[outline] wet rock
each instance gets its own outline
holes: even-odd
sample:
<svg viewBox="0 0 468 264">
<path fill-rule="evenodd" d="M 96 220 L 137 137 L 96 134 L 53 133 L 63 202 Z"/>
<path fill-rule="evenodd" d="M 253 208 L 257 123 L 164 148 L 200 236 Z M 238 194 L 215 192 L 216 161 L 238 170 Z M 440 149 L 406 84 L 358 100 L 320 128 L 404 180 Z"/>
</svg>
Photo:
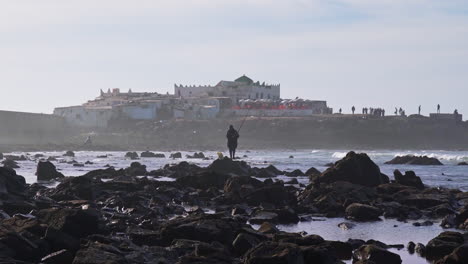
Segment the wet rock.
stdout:
<svg viewBox="0 0 468 264">
<path fill-rule="evenodd" d="M 244 255 L 247 251 L 256 246 L 262 241 L 257 237 L 250 234 L 244 233 L 240 233 L 235 239 L 232 244 L 232 246 L 235 252 L 239 255 Z"/>
<path fill-rule="evenodd" d="M 188 176 L 177 178 L 176 183 L 180 184 L 181 186 L 197 188 L 198 189 L 206 189 L 210 187 L 214 187 L 218 189 L 222 189 L 224 187 L 225 183 L 230 177 L 230 176 L 213 172 L 202 172 L 192 176 Z"/>
<path fill-rule="evenodd" d="M 286 172 L 285 175 L 289 177 L 292 177 L 305 176 L 305 173 L 298 169 L 294 170 L 290 172 Z"/>
<path fill-rule="evenodd" d="M 407 245 L 407 249 L 410 254 L 414 254 L 416 245 L 414 242 L 410 241 Z"/>
<path fill-rule="evenodd" d="M 93 200 L 95 197 L 95 185 L 90 178 L 83 176 L 78 177 L 72 177 L 66 178 L 54 189 L 49 189 L 49 197 L 57 201 L 70 200 Z"/>
<path fill-rule="evenodd" d="M 69 157 L 75 157 L 75 153 L 72 151 L 66 151 L 66 153 L 62 156 Z"/>
<path fill-rule="evenodd" d="M 205 170 L 196 165 L 183 161 L 178 164 L 174 165 L 166 165 L 163 170 L 162 175 L 156 175 L 159 176 L 165 175 L 172 178 L 178 178 L 188 176 L 190 176 L 204 171 Z M 150 175 L 159 174 L 160 173 L 150 172 Z"/>
<path fill-rule="evenodd" d="M 15 161 L 26 161 L 29 159 L 24 155 L 19 155 L 21 156 L 13 155 L 5 155 L 4 158 L 7 159 Z"/>
<path fill-rule="evenodd" d="M 377 186 L 381 184 L 388 183 L 388 180 L 382 175 L 378 166 L 364 153 L 357 154 L 354 152 L 349 152 L 346 157 L 338 161 L 331 167 L 324 172 L 322 174 L 319 178 L 320 183 L 330 183 L 338 181 L 345 181 L 366 186 Z"/>
<path fill-rule="evenodd" d="M 426 249 L 425 245 L 421 243 L 417 243 L 415 247 L 415 252 L 419 255 L 423 257 L 424 257 L 426 253 Z"/>
<path fill-rule="evenodd" d="M 460 166 L 468 166 L 468 162 L 461 162 L 456 165 Z"/>
<path fill-rule="evenodd" d="M 78 238 L 82 238 L 88 235 L 92 234 L 99 233 L 99 216 L 97 212 L 91 209 L 87 210 L 75 209 L 68 208 L 60 209 L 53 208 L 51 209 L 45 209 L 38 212 L 38 216 L 41 221 L 48 224 L 50 228 L 51 227 L 55 229 L 68 234 L 74 237 Z"/>
<path fill-rule="evenodd" d="M 398 170 L 394 171 L 395 182 L 402 185 L 416 187 L 414 188 L 422 189 L 425 187 L 424 186 L 421 179 L 413 172 L 415 171 L 406 171 L 404 175 Z"/>
<path fill-rule="evenodd" d="M 422 222 L 417 222 L 413 223 L 413 226 L 419 227 L 422 226 L 432 226 L 433 224 L 433 222 L 431 221 L 426 221 Z"/>
<path fill-rule="evenodd" d="M 145 151 L 140 154 L 140 157 L 145 158 L 165 158 L 165 155 L 162 153 L 154 153 L 149 151 Z"/>
<path fill-rule="evenodd" d="M 258 211 L 253 214 L 253 217 L 249 218 L 251 219 L 249 220 L 251 224 L 262 224 L 265 222 L 274 223 L 278 223 L 278 214 L 272 212 L 264 211 Z"/>
<path fill-rule="evenodd" d="M 358 259 L 366 260 L 381 264 L 401 264 L 402 262 L 401 257 L 397 254 L 391 252 L 387 250 L 374 245 L 363 245 L 354 253 L 357 255 Z"/>
<path fill-rule="evenodd" d="M 343 230 L 348 230 L 354 228 L 356 225 L 352 223 L 347 222 L 343 222 L 343 223 L 338 224 L 338 227 Z"/>
<path fill-rule="evenodd" d="M 128 152 L 125 154 L 125 158 L 129 158 L 130 159 L 135 160 L 139 158 L 138 153 L 134 152 Z"/>
<path fill-rule="evenodd" d="M 146 165 L 142 165 L 141 163 L 137 162 L 132 162 L 129 168 L 126 168 L 125 171 L 126 175 L 135 176 L 142 176 L 147 175 Z"/>
<path fill-rule="evenodd" d="M 468 244 L 465 244 L 458 247 L 450 254 L 446 256 L 442 259 L 436 262 L 436 264 L 464 264 L 468 263 Z"/>
<path fill-rule="evenodd" d="M 299 184 L 298 180 L 295 178 L 294 178 L 290 180 L 286 182 L 284 183 L 286 184 Z"/>
<path fill-rule="evenodd" d="M 451 253 L 454 249 L 458 247 L 464 243 L 464 239 L 463 235 L 457 232 L 445 231 L 447 232 L 443 232 L 433 239 L 428 242 L 426 246 L 426 258 L 430 260 L 436 260 L 442 258 L 447 255 Z"/>
<path fill-rule="evenodd" d="M 185 156 L 189 159 L 204 159 L 205 157 L 204 153 L 203 152 L 199 152 L 199 153 L 196 152 L 192 155 L 187 155 Z"/>
<path fill-rule="evenodd" d="M 353 203 L 347 207 L 345 211 L 346 215 L 346 218 L 351 219 L 357 221 L 375 221 L 380 220 L 380 216 L 382 215 L 382 211 L 380 209 L 373 206 L 362 204 L 357 203 Z"/>
<path fill-rule="evenodd" d="M 0 195 L 17 194 L 21 194 L 25 191 L 26 187 L 26 183 L 24 177 L 17 175 L 15 171 L 12 169 L 3 167 L 2 169 L 0 166 Z"/>
<path fill-rule="evenodd" d="M 321 174 L 321 172 L 315 168 L 313 167 L 312 167 L 306 171 L 305 174 L 305 175 L 310 177 L 313 176 L 317 176 Z"/>
<path fill-rule="evenodd" d="M 9 159 L 8 158 L 3 161 L 2 162 L 2 163 L 4 167 L 13 169 L 20 168 L 18 164 L 15 160 Z"/>
<path fill-rule="evenodd" d="M 125 258 L 124 253 L 114 247 L 106 245 L 96 242 L 89 245 L 85 248 L 81 249 L 77 252 L 72 264 L 110 264 L 108 263 L 117 264 L 125 264 L 129 263 Z"/>
<path fill-rule="evenodd" d="M 3 152 L 2 154 L 0 151 L 0 160 L 4 158 Z"/>
<path fill-rule="evenodd" d="M 304 256 L 299 246 L 295 244 L 286 243 L 270 242 L 263 242 L 258 245 L 247 252 L 244 257 L 244 264 L 250 264 L 273 263 L 298 264 L 304 263 Z"/>
<path fill-rule="evenodd" d="M 401 165 L 401 164 L 414 165 L 443 165 L 438 159 L 429 157 L 427 156 L 419 156 L 408 155 L 404 156 L 398 156 L 391 160 L 384 163 L 386 164 Z"/>
<path fill-rule="evenodd" d="M 255 168 L 255 177 L 262 178 L 272 178 L 277 176 L 283 174 L 283 172 L 279 170 L 275 167 L 273 165 L 269 165 L 268 167 L 259 169 Z"/>
<path fill-rule="evenodd" d="M 274 224 L 267 222 L 263 222 L 265 223 L 262 223 L 258 230 L 260 232 L 266 234 L 274 234 L 279 232 L 279 230 Z"/>
<path fill-rule="evenodd" d="M 46 256 L 41 259 L 41 263 L 46 264 L 59 264 L 72 263 L 74 257 L 72 253 L 65 249 L 58 251 L 50 254 Z"/>
<path fill-rule="evenodd" d="M 60 178 L 64 178 L 64 176 L 62 173 L 58 172 L 55 166 L 55 165 L 48 161 L 39 161 L 37 165 L 36 174 L 38 182 L 39 181 L 47 181 Z"/>
<path fill-rule="evenodd" d="M 225 158 L 216 160 L 211 164 L 209 165 L 207 169 L 214 172 L 222 174 L 232 175 L 243 176 L 250 176 L 251 172 L 251 168 L 246 162 L 242 161 L 235 161 L 225 157 Z"/>
<path fill-rule="evenodd" d="M 176 153 L 171 153 L 170 156 L 171 159 L 178 159 L 182 158 L 182 153 L 180 152 L 174 152 Z"/>
</svg>

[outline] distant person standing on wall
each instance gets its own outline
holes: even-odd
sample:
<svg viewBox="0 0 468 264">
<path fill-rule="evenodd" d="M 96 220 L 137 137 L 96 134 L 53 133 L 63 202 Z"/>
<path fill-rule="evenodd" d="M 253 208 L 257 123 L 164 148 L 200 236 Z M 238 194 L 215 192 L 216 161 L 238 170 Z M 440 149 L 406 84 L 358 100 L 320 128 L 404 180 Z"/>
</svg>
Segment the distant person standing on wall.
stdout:
<svg viewBox="0 0 468 264">
<path fill-rule="evenodd" d="M 351 108 L 352 112 L 353 116 L 355 112 L 355 106 L 352 106 L 352 110 Z"/>
<path fill-rule="evenodd" d="M 238 143 L 239 134 L 237 130 L 236 131 L 232 125 L 230 125 L 229 129 L 226 136 L 227 138 L 227 144 L 229 151 L 231 160 L 235 158 L 235 154 Z"/>
<path fill-rule="evenodd" d="M 418 115 L 421 115 L 421 105 L 419 105 L 418 110 Z"/>
<path fill-rule="evenodd" d="M 437 107 L 437 113 L 440 114 L 440 104 L 438 104 Z"/>
<path fill-rule="evenodd" d="M 339 111 L 339 114 L 342 114 L 342 109 L 340 107 Z"/>
</svg>

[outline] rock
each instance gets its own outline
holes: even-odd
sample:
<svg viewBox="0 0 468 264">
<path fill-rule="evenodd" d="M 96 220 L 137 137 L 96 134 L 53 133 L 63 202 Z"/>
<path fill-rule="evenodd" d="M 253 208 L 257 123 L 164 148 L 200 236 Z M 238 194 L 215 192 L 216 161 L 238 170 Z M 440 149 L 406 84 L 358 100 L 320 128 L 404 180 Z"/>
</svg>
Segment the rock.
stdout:
<svg viewBox="0 0 468 264">
<path fill-rule="evenodd" d="M 447 232 L 443 232 L 433 239 L 428 242 L 426 246 L 426 258 L 430 260 L 436 260 L 444 257 L 445 256 L 450 254 L 453 250 L 459 246 L 464 243 L 464 239 L 463 235 L 457 232 L 445 231 Z"/>
<path fill-rule="evenodd" d="M 251 224 L 262 224 L 266 222 L 273 223 L 278 223 L 278 214 L 277 214 L 273 212 L 264 211 L 260 211 L 255 213 L 254 213 L 250 220 L 249 220 Z"/>
<path fill-rule="evenodd" d="M 3 161 L 2 162 L 2 163 L 4 167 L 13 169 L 20 168 L 16 161 L 7 158 Z"/>
<path fill-rule="evenodd" d="M 260 226 L 258 230 L 260 232 L 266 234 L 274 234 L 280 232 L 274 224 L 267 222 L 263 222 Z"/>
<path fill-rule="evenodd" d="M 359 259 L 371 261 L 380 264 L 401 264 L 402 262 L 401 257 L 398 255 L 387 250 L 374 245 L 362 245 L 355 253 Z"/>
<path fill-rule="evenodd" d="M 276 263 L 293 264 L 304 264 L 304 256 L 299 246 L 295 244 L 286 243 L 270 242 L 262 242 L 255 247 L 248 251 L 244 256 L 244 264 Z"/>
<path fill-rule="evenodd" d="M 99 225 L 98 227 L 99 218 L 97 212 L 93 210 L 69 209 L 70 208 L 59 209 L 54 208 L 50 209 L 45 209 L 38 212 L 38 216 L 43 223 L 48 223 L 49 227 L 53 227 L 55 229 L 68 234 L 74 237 L 78 238 L 82 238 L 99 232 Z"/>
<path fill-rule="evenodd" d="M 194 164 L 189 163 L 185 161 L 184 161 L 172 166 L 168 165 L 164 166 L 164 170 L 161 175 L 156 175 L 159 176 L 166 175 L 167 177 L 176 178 L 177 178 L 194 175 L 202 172 L 205 171 L 205 170 Z M 151 175 L 155 174 L 154 172 L 150 172 Z"/>
<path fill-rule="evenodd" d="M 204 153 L 201 152 L 197 153 L 196 152 L 192 155 L 187 155 L 185 156 L 189 159 L 204 159 L 205 157 Z"/>
<path fill-rule="evenodd" d="M 400 164 L 415 165 L 443 165 L 439 160 L 435 158 L 431 158 L 427 156 L 419 156 L 408 155 L 404 156 L 398 156 L 389 161 L 385 162 L 385 164 L 402 165 Z"/>
<path fill-rule="evenodd" d="M 214 187 L 218 189 L 222 189 L 224 187 L 225 183 L 230 177 L 230 176 L 213 172 L 202 172 L 192 176 L 188 176 L 177 178 L 176 182 L 182 186 L 187 187 L 191 187 L 199 189 L 206 189 L 212 187 Z"/>
<path fill-rule="evenodd" d="M 305 175 L 304 172 L 300 171 L 302 170 L 297 169 L 295 170 L 294 170 L 290 172 L 286 172 L 285 175 L 289 177 L 294 177 L 303 176 Z"/>
<path fill-rule="evenodd" d="M 383 215 L 380 209 L 373 206 L 356 203 L 353 203 L 347 207 L 345 211 L 346 217 L 346 218 L 351 219 L 357 221 L 375 221 L 380 220 L 379 216 Z"/>
<path fill-rule="evenodd" d="M 19 155 L 21 156 L 13 155 L 5 155 L 4 158 L 7 159 L 15 161 L 26 161 L 29 159 L 24 155 Z"/>
<path fill-rule="evenodd" d="M 4 158 L 3 152 L 2 154 L 0 151 L 0 160 Z"/>
<path fill-rule="evenodd" d="M 257 237 L 250 234 L 244 233 L 240 233 L 235 239 L 232 244 L 232 246 L 235 252 L 239 255 L 244 255 L 247 251 L 256 246 L 262 241 Z"/>
<path fill-rule="evenodd" d="M 148 173 L 146 169 L 146 165 L 142 165 L 141 163 L 137 162 L 132 162 L 130 166 L 130 167 L 125 169 L 125 173 L 126 175 L 135 176 L 144 176 L 148 174 Z"/>
<path fill-rule="evenodd" d="M 21 194 L 25 191 L 26 187 L 26 183 L 24 177 L 17 175 L 15 171 L 12 169 L 4 167 L 0 167 L 0 195 L 17 194 Z"/>
<path fill-rule="evenodd" d="M 125 258 L 123 253 L 116 248 L 111 246 L 107 246 L 100 243 L 96 242 L 86 247 L 81 249 L 77 252 L 72 264 L 125 264 L 129 263 Z"/>
<path fill-rule="evenodd" d="M 410 241 L 407 245 L 407 249 L 410 254 L 414 254 L 416 245 L 414 242 Z"/>
<path fill-rule="evenodd" d="M 413 226 L 419 227 L 422 226 L 432 226 L 433 224 L 433 222 L 431 221 L 426 221 L 422 222 L 417 222 L 413 223 Z"/>
<path fill-rule="evenodd" d="M 50 162 L 51 161 L 39 161 L 37 165 L 36 174 L 38 182 L 39 181 L 47 181 L 60 178 L 64 178 L 63 174 L 57 171 L 55 165 Z"/>
<path fill-rule="evenodd" d="M 182 154 L 179 152 L 174 152 L 176 153 L 171 153 L 170 156 L 171 159 L 178 159 L 182 158 Z"/>
<path fill-rule="evenodd" d="M 72 151 L 66 151 L 66 153 L 62 156 L 69 157 L 75 157 L 75 153 Z"/>
<path fill-rule="evenodd" d="M 298 180 L 296 178 L 292 178 L 292 179 L 284 183 L 287 184 L 294 184 L 292 185 L 296 184 L 299 184 Z"/>
<path fill-rule="evenodd" d="M 250 176 L 251 172 L 251 167 L 244 161 L 235 161 L 225 157 L 226 158 L 216 160 L 211 164 L 209 165 L 207 169 L 214 172 L 222 174 L 232 175 L 243 176 Z"/>
<path fill-rule="evenodd" d="M 33 156 L 35 159 L 43 158 L 44 156 L 44 154 L 38 153 Z"/>
<path fill-rule="evenodd" d="M 333 166 L 329 168 L 318 178 L 321 183 L 330 183 L 338 181 L 345 181 L 360 185 L 373 187 L 381 184 L 388 183 L 388 180 L 382 175 L 378 166 L 364 153 L 357 154 L 354 152 L 349 152 L 346 157 L 336 162 Z"/>
<path fill-rule="evenodd" d="M 279 170 L 275 167 L 272 165 L 267 166 L 269 167 L 257 169 L 255 173 L 255 177 L 262 178 L 272 178 L 277 176 L 283 174 L 283 172 Z"/>
<path fill-rule="evenodd" d="M 352 223 L 347 222 L 343 222 L 343 223 L 338 224 L 338 227 L 342 229 L 343 230 L 348 230 L 354 228 L 356 225 Z"/>
<path fill-rule="evenodd" d="M 456 165 L 460 166 L 468 166 L 468 162 L 461 162 Z"/>
<path fill-rule="evenodd" d="M 55 189 L 51 189 L 50 192 L 49 197 L 57 201 L 70 200 L 93 200 L 95 197 L 95 186 L 90 178 L 83 176 L 73 177 L 65 178 Z"/>
<path fill-rule="evenodd" d="M 425 256 L 426 252 L 426 249 L 425 245 L 424 245 L 421 243 L 417 243 L 415 247 L 415 252 L 419 254 L 421 256 Z"/>
<path fill-rule="evenodd" d="M 394 171 L 395 182 L 399 184 L 407 186 L 411 186 L 420 189 L 424 189 L 424 186 L 420 177 L 416 176 L 416 174 L 412 171 L 406 171 L 404 175 L 398 170 Z"/>
<path fill-rule="evenodd" d="M 312 167 L 306 171 L 305 174 L 305 175 L 310 177 L 311 176 L 318 176 L 322 173 L 320 171 L 313 167 Z"/>
<path fill-rule="evenodd" d="M 125 158 L 129 158 L 133 160 L 135 160 L 139 158 L 138 153 L 134 152 L 128 152 L 125 154 Z"/>
<path fill-rule="evenodd" d="M 446 256 L 442 259 L 436 262 L 436 264 L 464 264 L 468 263 L 468 244 L 465 244 L 458 247 L 450 254 Z"/>
<path fill-rule="evenodd" d="M 162 153 L 154 153 L 149 151 L 145 151 L 140 154 L 140 157 L 145 158 L 165 158 L 165 155 Z"/>
<path fill-rule="evenodd" d="M 50 254 L 42 258 L 41 263 L 46 264 L 59 264 L 70 263 L 73 261 L 74 257 L 72 253 L 65 249 L 58 251 Z"/>
</svg>

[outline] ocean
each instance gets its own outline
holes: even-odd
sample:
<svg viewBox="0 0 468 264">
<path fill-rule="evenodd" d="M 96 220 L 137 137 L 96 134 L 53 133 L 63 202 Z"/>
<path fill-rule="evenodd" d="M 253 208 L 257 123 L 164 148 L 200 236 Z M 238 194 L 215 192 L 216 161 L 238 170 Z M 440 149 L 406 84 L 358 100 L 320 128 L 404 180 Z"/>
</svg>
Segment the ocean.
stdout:
<svg viewBox="0 0 468 264">
<path fill-rule="evenodd" d="M 468 162 L 468 151 L 429 151 L 361 150 L 354 150 L 358 152 L 365 152 L 380 168 L 382 172 L 393 178 L 393 172 L 396 168 L 402 171 L 413 170 L 422 180 L 424 184 L 435 187 L 453 188 L 468 192 L 468 166 L 458 166 L 457 163 L 464 161 Z M 368 223 L 358 223 L 355 228 L 348 230 L 342 230 L 337 225 L 346 220 L 342 218 L 317 218 L 316 221 L 301 222 L 297 224 L 278 226 L 282 230 L 292 232 L 299 232 L 304 231 L 310 234 L 318 234 L 328 240 L 336 240 L 345 241 L 350 238 L 357 239 L 376 239 L 388 244 L 406 244 L 410 241 L 425 244 L 441 232 L 446 231 L 440 227 L 438 223 L 428 227 L 414 227 L 411 222 L 401 222 L 391 219 L 383 219 L 383 221 Z M 255 150 L 250 151 L 239 151 L 237 155 L 254 167 L 265 167 L 272 164 L 280 170 L 291 171 L 297 169 L 305 171 L 311 167 L 314 167 L 321 171 L 327 168 L 326 164 L 337 161 L 345 156 L 348 151 L 342 150 Z M 53 162 L 62 173 L 67 176 L 78 176 L 92 170 L 101 169 L 108 165 L 118 168 L 127 168 L 133 161 L 124 157 L 126 152 L 77 151 L 74 158 L 63 156 L 64 152 L 33 152 L 27 153 L 17 152 L 4 154 L 7 155 L 27 155 L 32 158 L 36 154 L 43 154 L 45 158 L 53 156 L 58 160 Z M 175 160 L 169 158 L 170 152 L 163 152 L 153 151 L 157 153 L 164 153 L 167 158 L 142 158 L 137 161 L 145 165 L 148 171 L 159 169 L 167 164 L 188 161 L 201 166 L 207 166 L 219 155 L 211 150 L 203 153 L 212 160 L 188 159 L 184 158 Z M 441 166 L 390 165 L 383 164 L 398 155 L 409 155 L 425 155 L 439 159 L 445 165 Z M 35 172 L 37 160 L 18 161 L 20 168 L 16 170 L 18 174 L 24 176 L 29 184 L 36 182 Z M 425 260 L 415 255 L 411 255 L 405 249 L 401 250 L 392 250 L 401 256 L 404 263 L 426 263 Z M 73 160 L 83 164 L 88 161 L 92 163 L 83 167 L 76 167 L 71 164 Z M 299 183 L 308 184 L 308 177 L 298 177 Z M 194 152 L 180 151 L 184 157 Z M 291 178 L 279 175 L 279 179 L 289 179 Z"/>
</svg>

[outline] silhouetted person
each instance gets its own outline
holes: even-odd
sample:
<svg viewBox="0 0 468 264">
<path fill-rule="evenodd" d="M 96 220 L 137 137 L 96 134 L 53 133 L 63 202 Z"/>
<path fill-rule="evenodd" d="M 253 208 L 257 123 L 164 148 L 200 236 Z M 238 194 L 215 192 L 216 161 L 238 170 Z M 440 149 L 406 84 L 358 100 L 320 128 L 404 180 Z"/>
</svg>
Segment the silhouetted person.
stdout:
<svg viewBox="0 0 468 264">
<path fill-rule="evenodd" d="M 231 160 L 235 158 L 236 147 L 237 149 L 239 135 L 232 125 L 230 125 L 229 129 L 226 136 L 228 141 L 227 144 L 229 151 Z"/>
<path fill-rule="evenodd" d="M 342 109 L 340 107 L 339 111 L 339 114 L 342 114 Z"/>
<path fill-rule="evenodd" d="M 419 105 L 418 110 L 418 115 L 421 115 L 421 105 Z"/>
<path fill-rule="evenodd" d="M 355 112 L 355 107 L 353 105 L 352 107 L 352 112 L 353 116 Z"/>
<path fill-rule="evenodd" d="M 440 104 L 438 104 L 437 107 L 437 113 L 440 114 Z"/>
<path fill-rule="evenodd" d="M 91 146 L 92 144 L 91 136 L 88 136 L 84 144 L 82 145 L 85 146 Z"/>
<path fill-rule="evenodd" d="M 456 108 L 454 111 L 454 115 L 458 116 L 456 115 L 458 115 L 458 110 Z"/>
<path fill-rule="evenodd" d="M 395 109 L 395 110 L 394 114 L 397 115 L 398 114 L 398 110 L 396 106 Z"/>
</svg>

